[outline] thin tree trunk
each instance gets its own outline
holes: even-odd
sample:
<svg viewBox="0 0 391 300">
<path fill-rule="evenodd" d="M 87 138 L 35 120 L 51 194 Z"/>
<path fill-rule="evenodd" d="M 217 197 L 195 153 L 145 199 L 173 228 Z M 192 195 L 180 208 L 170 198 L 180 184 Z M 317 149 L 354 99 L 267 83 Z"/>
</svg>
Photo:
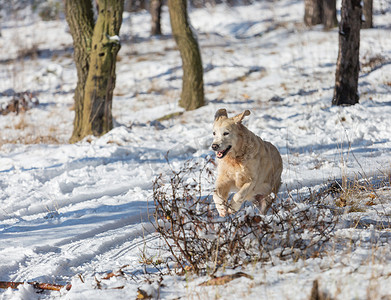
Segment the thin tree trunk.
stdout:
<svg viewBox="0 0 391 300">
<path fill-rule="evenodd" d="M 360 26 L 361 28 L 361 0 L 342 0 L 341 19 L 339 30 L 339 48 L 336 72 L 336 79 L 334 95 L 332 102 L 333 105 L 353 105 L 359 102 L 358 88 L 359 66 Z"/>
<path fill-rule="evenodd" d="M 119 37 L 119 32 L 122 21 L 123 5 L 123 0 L 99 0 L 99 13 L 97 21 L 95 25 L 92 39 L 90 61 L 90 68 L 85 86 L 83 116 L 83 129 L 82 136 L 92 135 L 99 136 L 107 132 L 112 129 L 112 98 L 115 85 L 116 75 L 115 70 L 117 54 L 120 48 Z"/>
<path fill-rule="evenodd" d="M 160 35 L 162 34 L 161 27 L 161 13 L 163 4 L 163 0 L 151 0 L 150 4 L 151 24 L 151 35 Z"/>
<path fill-rule="evenodd" d="M 197 40 L 194 36 L 189 24 L 187 10 L 187 0 L 169 0 L 168 2 L 172 31 L 177 45 L 179 49 L 182 61 L 183 76 L 182 81 L 182 89 L 181 98 L 178 104 L 188 110 L 192 110 L 200 107 L 204 105 L 203 74 L 202 64 L 200 52 Z"/>
<path fill-rule="evenodd" d="M 66 18 L 68 23 L 73 40 L 74 48 L 74 57 L 77 73 L 77 84 L 74 95 L 74 107 L 75 113 L 72 136 L 69 142 L 75 142 L 81 139 L 82 126 L 83 122 L 84 92 L 84 87 L 88 76 L 90 56 L 92 35 L 93 36 L 94 20 L 92 4 L 91 0 L 82 0 L 78 1 L 68 0 L 65 3 Z"/>
<path fill-rule="evenodd" d="M 363 15 L 364 19 L 362 23 L 361 28 L 365 29 L 372 28 L 373 26 L 373 0 L 364 0 L 363 3 Z"/>
<path fill-rule="evenodd" d="M 326 29 L 330 29 L 336 27 L 338 24 L 336 13 L 336 0 L 323 0 L 323 20 L 324 28 Z"/>
<path fill-rule="evenodd" d="M 304 21 L 305 25 L 310 27 L 322 23 L 323 13 L 323 0 L 305 0 L 305 8 Z"/>
</svg>

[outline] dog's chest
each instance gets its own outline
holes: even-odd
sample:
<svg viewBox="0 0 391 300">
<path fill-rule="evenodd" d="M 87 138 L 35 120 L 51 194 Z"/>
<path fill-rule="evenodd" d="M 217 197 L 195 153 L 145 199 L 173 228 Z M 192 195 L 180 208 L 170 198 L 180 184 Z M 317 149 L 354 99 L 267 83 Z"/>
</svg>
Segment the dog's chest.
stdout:
<svg viewBox="0 0 391 300">
<path fill-rule="evenodd" d="M 243 164 L 234 160 L 226 160 L 220 165 L 219 166 L 220 168 L 219 173 L 229 179 L 235 182 L 235 186 L 240 189 L 245 183 L 249 181 L 248 173 L 244 168 Z"/>
</svg>

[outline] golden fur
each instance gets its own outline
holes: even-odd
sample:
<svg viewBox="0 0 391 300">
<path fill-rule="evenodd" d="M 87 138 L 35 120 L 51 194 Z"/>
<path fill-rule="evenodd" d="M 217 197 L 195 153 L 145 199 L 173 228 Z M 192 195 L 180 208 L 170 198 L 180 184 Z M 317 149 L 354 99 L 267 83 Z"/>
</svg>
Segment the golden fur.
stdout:
<svg viewBox="0 0 391 300">
<path fill-rule="evenodd" d="M 236 116 L 229 118 L 225 109 L 221 109 L 216 112 L 213 130 L 214 138 L 212 148 L 216 153 L 219 160 L 218 165 L 218 173 L 216 183 L 216 188 L 213 197 L 215 204 L 220 216 L 225 216 L 240 209 L 243 202 L 247 200 L 253 201 L 259 208 L 264 215 L 270 207 L 274 199 L 273 193 L 277 195 L 281 182 L 281 175 L 283 166 L 281 157 L 276 147 L 257 136 L 245 127 L 241 122 L 244 117 L 250 114 L 248 110 Z M 228 205 L 228 197 L 231 190 L 237 191 Z"/>
</svg>

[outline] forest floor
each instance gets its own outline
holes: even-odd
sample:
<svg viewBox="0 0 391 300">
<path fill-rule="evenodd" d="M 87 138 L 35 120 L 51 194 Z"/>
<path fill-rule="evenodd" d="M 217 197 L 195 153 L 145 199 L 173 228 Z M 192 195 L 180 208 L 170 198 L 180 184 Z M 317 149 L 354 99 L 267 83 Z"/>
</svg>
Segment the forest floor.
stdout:
<svg viewBox="0 0 391 300">
<path fill-rule="evenodd" d="M 391 43 L 390 34 L 391 4 L 388 0 L 374 1 L 374 28 L 361 31 L 359 92 L 360 104 L 350 107 L 331 107 L 338 47 L 338 28 L 325 32 L 321 26 L 306 28 L 303 24 L 304 3 L 296 0 L 257 1 L 250 5 L 231 7 L 224 4 L 189 10 L 191 22 L 198 36 L 203 62 L 206 106 L 186 113 L 178 105 L 181 87 L 181 59 L 171 34 L 167 7 L 163 10 L 162 37 L 149 37 L 150 16 L 147 12 L 125 13 L 120 36 L 122 45 L 117 63 L 117 77 L 113 107 L 116 128 L 101 137 L 89 137 L 76 144 L 69 144 L 73 119 L 73 95 L 77 78 L 72 56 L 72 40 L 64 18 L 45 22 L 27 9 L 2 20 L 0 64 L 0 248 L 0 281 L 72 284 L 71 290 L 37 293 L 31 285 L 25 284 L 15 289 L 0 289 L 0 299 L 135 299 L 142 291 L 154 298 L 171 299 L 308 299 L 316 279 L 321 292 L 335 299 L 391 299 L 390 229 L 391 201 L 390 177 L 391 165 Z M 213 115 L 220 108 L 226 108 L 229 114 L 252 111 L 243 123 L 263 139 L 275 144 L 283 158 L 282 188 L 278 196 L 283 201 L 293 201 L 305 211 L 313 212 L 311 203 L 301 201 L 337 183 L 339 190 L 322 198 L 324 209 L 338 218 L 323 251 L 317 255 L 281 258 L 273 254 L 268 260 L 250 263 L 234 268 L 228 264 L 212 275 L 221 276 L 242 272 L 246 274 L 221 285 L 201 285 L 212 277 L 210 272 L 200 275 L 175 273 L 177 266 L 149 219 L 154 207 L 153 183 L 158 175 L 169 176 L 173 170 L 181 170 L 188 162 L 201 163 L 215 158 L 211 148 Z M 212 180 L 203 182 L 203 198 L 213 191 L 214 168 L 212 164 Z M 6 111 L 11 102 L 20 104 L 18 113 Z M 241 211 L 252 210 L 251 204 Z"/>
</svg>

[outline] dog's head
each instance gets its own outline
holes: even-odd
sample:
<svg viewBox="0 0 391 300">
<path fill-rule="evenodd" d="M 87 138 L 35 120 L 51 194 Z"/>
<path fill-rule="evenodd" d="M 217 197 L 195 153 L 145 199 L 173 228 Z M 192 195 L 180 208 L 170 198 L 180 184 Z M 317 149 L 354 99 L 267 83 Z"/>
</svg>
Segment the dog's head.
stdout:
<svg viewBox="0 0 391 300">
<path fill-rule="evenodd" d="M 228 117 L 226 109 L 220 109 L 216 112 L 214 121 L 213 132 L 214 138 L 213 142 L 211 146 L 216 153 L 217 158 L 221 159 L 227 155 L 231 151 L 235 151 L 239 141 L 240 136 L 239 131 L 241 127 L 241 122 L 245 116 L 250 115 L 250 111 L 246 110 L 240 114 L 237 115 L 229 119 Z"/>
</svg>

